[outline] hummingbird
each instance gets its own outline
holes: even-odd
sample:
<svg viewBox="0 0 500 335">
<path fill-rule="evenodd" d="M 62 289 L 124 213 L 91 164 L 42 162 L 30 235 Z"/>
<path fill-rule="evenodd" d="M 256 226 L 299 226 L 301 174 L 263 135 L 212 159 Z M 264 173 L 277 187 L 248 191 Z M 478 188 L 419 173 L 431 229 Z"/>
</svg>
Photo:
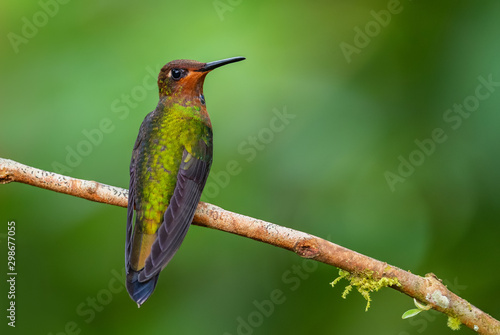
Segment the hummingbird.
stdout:
<svg viewBox="0 0 500 335">
<path fill-rule="evenodd" d="M 179 248 L 189 228 L 206 182 L 212 162 L 213 144 L 212 126 L 206 107 L 203 86 L 206 75 L 215 68 L 246 59 L 243 57 L 235 57 L 207 63 L 190 60 L 174 60 L 164 65 L 158 76 L 159 102 L 156 108 L 146 116 L 140 127 L 131 158 L 125 253 L 126 275 L 126 287 L 131 298 L 140 306 L 148 299 L 155 289 L 160 272 L 167 265 Z"/>
</svg>

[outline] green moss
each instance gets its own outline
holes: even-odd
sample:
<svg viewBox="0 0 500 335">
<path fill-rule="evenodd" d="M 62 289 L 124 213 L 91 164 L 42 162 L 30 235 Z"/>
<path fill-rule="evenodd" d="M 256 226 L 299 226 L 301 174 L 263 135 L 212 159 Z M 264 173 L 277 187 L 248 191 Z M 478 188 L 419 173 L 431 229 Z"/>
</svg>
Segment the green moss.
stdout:
<svg viewBox="0 0 500 335">
<path fill-rule="evenodd" d="M 460 328 L 461 322 L 458 318 L 450 316 L 448 316 L 447 326 L 453 330 L 459 330 Z"/>
<path fill-rule="evenodd" d="M 371 300 L 370 292 L 375 292 L 384 287 L 391 286 L 401 286 L 397 278 L 388 278 L 384 277 L 377 280 L 373 278 L 373 271 L 366 271 L 352 274 L 348 272 L 343 270 L 339 270 L 339 277 L 330 283 L 332 287 L 336 285 L 341 279 L 347 279 L 350 283 L 345 289 L 341 297 L 345 299 L 354 286 L 357 290 L 367 301 L 365 312 L 369 309 Z"/>
</svg>

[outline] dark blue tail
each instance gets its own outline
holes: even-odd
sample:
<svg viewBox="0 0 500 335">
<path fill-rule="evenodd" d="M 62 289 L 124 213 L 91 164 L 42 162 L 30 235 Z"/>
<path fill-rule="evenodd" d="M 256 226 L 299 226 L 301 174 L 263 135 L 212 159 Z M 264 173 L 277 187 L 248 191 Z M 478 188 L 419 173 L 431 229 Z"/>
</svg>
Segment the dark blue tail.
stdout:
<svg viewBox="0 0 500 335">
<path fill-rule="evenodd" d="M 127 285 L 127 290 L 131 298 L 137 303 L 139 307 L 146 301 L 153 292 L 156 286 L 158 280 L 159 274 L 158 274 L 149 280 L 144 282 L 141 282 L 138 280 L 139 272 L 129 269 L 129 273 L 127 275 L 127 280 L 126 287 Z"/>
</svg>

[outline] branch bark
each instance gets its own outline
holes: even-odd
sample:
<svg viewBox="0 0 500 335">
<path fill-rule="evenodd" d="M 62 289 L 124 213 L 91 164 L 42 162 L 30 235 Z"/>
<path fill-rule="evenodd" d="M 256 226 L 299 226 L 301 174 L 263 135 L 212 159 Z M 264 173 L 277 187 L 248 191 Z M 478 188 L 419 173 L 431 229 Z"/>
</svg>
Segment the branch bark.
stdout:
<svg viewBox="0 0 500 335">
<path fill-rule="evenodd" d="M 302 232 L 250 217 L 228 211 L 208 203 L 200 202 L 197 208 L 193 224 L 224 231 L 249 238 L 292 251 L 302 257 L 316 260 L 340 268 L 353 274 L 373 272 L 373 279 L 390 278 L 397 278 L 401 286 L 389 286 L 430 306 L 434 309 L 458 320 L 463 324 L 481 334 L 500 334 L 500 322 L 450 291 L 434 274 L 428 274 L 424 277 L 416 275 L 315 236 Z M 128 190 L 103 184 L 97 182 L 78 179 L 30 167 L 11 160 L 0 158 L 0 184 L 18 182 L 83 198 L 89 200 L 123 207 L 127 207 Z"/>
</svg>

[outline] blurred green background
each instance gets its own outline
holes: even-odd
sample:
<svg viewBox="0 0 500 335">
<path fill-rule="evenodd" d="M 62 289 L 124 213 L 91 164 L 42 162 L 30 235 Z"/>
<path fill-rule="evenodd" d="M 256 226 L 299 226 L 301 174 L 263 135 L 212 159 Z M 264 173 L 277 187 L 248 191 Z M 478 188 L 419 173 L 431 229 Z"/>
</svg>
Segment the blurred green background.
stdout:
<svg viewBox="0 0 500 335">
<path fill-rule="evenodd" d="M 156 75 L 169 60 L 184 58 L 208 61 L 243 55 L 248 60 L 213 71 L 205 81 L 205 94 L 214 129 L 214 165 L 203 199 L 226 209 L 318 235 L 359 252 L 421 275 L 432 271 L 455 292 L 499 319 L 500 185 L 499 124 L 500 82 L 499 1 L 353 1 L 187 1 L 172 3 L 153 1 L 43 1 L 0 2 L 0 156 L 43 169 L 126 188 L 131 150 L 143 117 L 157 105 Z M 11 182 L 0 186 L 0 250 L 6 255 L 7 221 L 15 219 L 17 244 L 17 328 L 6 327 L 6 256 L 1 258 L 2 333 L 31 334 L 363 334 L 447 334 L 446 317 L 436 312 L 423 313 L 411 320 L 401 320 L 402 313 L 413 307 L 412 299 L 389 288 L 372 295 L 372 308 L 365 313 L 365 302 L 356 291 L 342 300 L 343 283 L 332 289 L 329 284 L 339 274 L 336 268 L 303 260 L 292 253 L 251 240 L 204 228 L 193 226 L 178 254 L 162 273 L 156 292 L 139 310 L 122 287 L 126 210 Z M 242 169 L 226 180 L 227 163 L 235 160 Z M 264 301 L 281 292 L 280 303 L 270 307 Z M 435 128 L 442 129 L 441 143 L 430 142 Z M 454 104 L 468 104 L 462 115 L 454 110 Z M 486 88 L 478 77 L 495 82 Z M 265 312 L 258 312 L 261 304 L 269 307 Z M 424 142 L 426 153 L 416 145 Z M 464 327 L 458 333 L 473 333 Z"/>
</svg>

